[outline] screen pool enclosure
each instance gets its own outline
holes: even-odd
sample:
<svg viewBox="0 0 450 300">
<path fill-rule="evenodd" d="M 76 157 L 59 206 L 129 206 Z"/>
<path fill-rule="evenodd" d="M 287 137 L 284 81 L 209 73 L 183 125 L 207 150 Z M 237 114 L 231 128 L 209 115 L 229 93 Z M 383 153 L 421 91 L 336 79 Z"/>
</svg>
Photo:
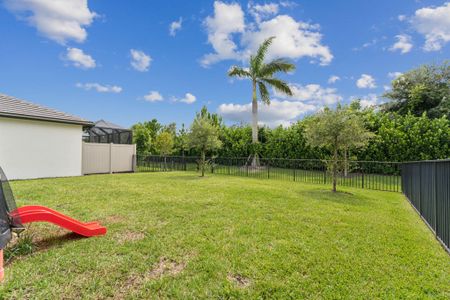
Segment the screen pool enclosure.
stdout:
<svg viewBox="0 0 450 300">
<path fill-rule="evenodd" d="M 130 129 L 124 128 L 116 124 L 104 120 L 100 120 L 96 122 L 94 126 L 86 129 L 83 136 L 83 141 L 89 143 L 103 143 L 126 144 L 132 144 L 132 132 Z"/>
</svg>

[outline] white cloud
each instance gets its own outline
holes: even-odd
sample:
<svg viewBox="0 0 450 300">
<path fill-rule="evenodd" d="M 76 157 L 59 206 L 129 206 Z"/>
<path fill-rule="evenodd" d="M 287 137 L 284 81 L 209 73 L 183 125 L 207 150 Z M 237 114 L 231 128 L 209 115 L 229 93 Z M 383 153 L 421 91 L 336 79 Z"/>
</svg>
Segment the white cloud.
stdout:
<svg viewBox="0 0 450 300">
<path fill-rule="evenodd" d="M 266 125 L 272 127 L 280 125 L 287 126 L 294 122 L 300 115 L 313 111 L 317 108 L 313 105 L 297 101 L 277 100 L 272 100 L 270 105 L 260 105 L 258 113 L 259 124 Z M 251 103 L 245 104 L 236 104 L 230 103 L 228 104 L 221 104 L 218 109 L 218 113 L 228 120 L 238 122 L 251 122 L 252 108 Z"/>
<path fill-rule="evenodd" d="M 253 24 L 246 25 L 244 19 L 245 15 L 240 5 L 235 3 L 231 4 L 226 4 L 217 0 L 214 4 L 214 15 L 207 17 L 204 23 L 208 33 L 208 41 L 212 46 L 215 52 L 206 55 L 202 58 L 201 62 L 203 66 L 208 66 L 219 61 L 230 59 L 233 60 L 243 60 L 249 57 L 249 55 L 255 51 L 264 40 L 271 36 L 277 37 L 269 49 L 267 59 L 282 57 L 294 59 L 298 59 L 304 57 L 311 57 L 319 61 L 321 65 L 328 65 L 334 57 L 328 47 L 321 44 L 322 35 L 318 31 L 320 26 L 297 21 L 287 15 L 278 15 L 270 19 Z M 235 39 L 239 38 L 239 48 Z"/>
<path fill-rule="evenodd" d="M 319 110 L 325 106 L 329 106 L 335 104 L 344 98 L 337 94 L 337 90 L 333 88 L 324 88 L 317 84 L 299 85 L 301 84 L 291 84 L 290 87 L 293 93 L 292 97 L 287 96 L 273 91 L 275 99 L 271 100 L 271 105 L 259 104 L 258 116 L 261 123 L 269 126 L 288 125 L 295 121 L 302 115 Z M 222 116 L 228 120 L 239 122 L 251 122 L 251 103 L 245 104 L 237 104 L 229 103 L 220 105 L 218 111 Z"/>
<path fill-rule="evenodd" d="M 91 90 L 93 89 L 101 93 L 119 93 L 123 91 L 122 87 L 114 85 L 104 85 L 97 83 L 78 83 L 77 82 L 76 87 L 81 88 L 87 90 Z"/>
<path fill-rule="evenodd" d="M 288 8 L 293 8 L 298 6 L 298 3 L 297 3 L 293 1 L 281 1 L 279 2 L 281 7 Z"/>
<path fill-rule="evenodd" d="M 370 75 L 366 74 L 362 74 L 360 78 L 357 80 L 356 84 L 358 88 L 369 88 L 371 89 L 376 88 L 376 83 L 374 78 Z"/>
<path fill-rule="evenodd" d="M 152 59 L 150 56 L 139 50 L 131 49 L 130 51 L 131 57 L 131 61 L 130 63 L 133 68 L 138 71 L 143 72 L 148 71 Z"/>
<path fill-rule="evenodd" d="M 276 3 L 256 4 L 249 2 L 248 7 L 248 9 L 250 13 L 255 19 L 255 21 L 259 23 L 260 21 L 278 13 L 279 9 L 279 5 Z"/>
<path fill-rule="evenodd" d="M 190 93 L 186 93 L 184 97 L 185 98 L 179 99 L 175 99 L 175 101 L 182 102 L 187 104 L 191 104 L 195 102 L 196 100 L 196 96 L 194 96 L 194 95 Z"/>
<path fill-rule="evenodd" d="M 399 15 L 398 18 L 399 21 L 404 21 L 408 18 L 404 15 Z"/>
<path fill-rule="evenodd" d="M 391 89 L 392 88 L 388 85 L 383 85 L 384 92 L 385 91 L 387 91 Z"/>
<path fill-rule="evenodd" d="M 7 9 L 16 14 L 21 18 L 27 21 L 30 25 L 34 27 L 44 36 L 61 44 L 65 44 L 67 41 L 72 40 L 78 42 L 84 42 L 87 37 L 87 33 L 85 28 L 91 24 L 97 14 L 89 9 L 87 0 L 72 0 L 68 1 L 42 0 L 5 0 L 5 5 Z"/>
<path fill-rule="evenodd" d="M 339 79 L 340 81 L 340 77 L 335 75 L 333 75 L 329 77 L 328 82 L 330 84 L 336 83 Z"/>
<path fill-rule="evenodd" d="M 375 38 L 370 41 L 363 44 L 363 45 L 359 47 L 355 47 L 351 50 L 356 51 L 360 51 L 367 48 L 372 47 L 379 43 L 381 39 Z M 385 38 L 386 37 L 382 37 L 381 40 L 384 40 Z"/>
<path fill-rule="evenodd" d="M 378 105 L 379 104 L 377 95 L 375 94 L 369 94 L 360 98 L 360 103 L 362 108 L 373 107 Z"/>
<path fill-rule="evenodd" d="M 67 51 L 65 57 L 64 55 L 64 59 L 71 62 L 74 66 L 79 68 L 86 69 L 94 68 L 96 67 L 96 63 L 94 59 L 89 55 L 84 53 L 83 50 L 76 48 L 67 48 Z"/>
<path fill-rule="evenodd" d="M 204 56 L 201 63 L 204 67 L 224 59 L 239 59 L 240 55 L 236 52 L 237 46 L 232 38 L 232 34 L 243 32 L 245 28 L 244 19 L 244 13 L 242 10 L 240 5 L 235 3 L 231 4 L 226 4 L 219 1 L 214 1 L 214 16 L 209 16 L 205 19 L 204 24 L 206 26 L 208 33 L 208 41 L 212 46 L 215 52 Z"/>
<path fill-rule="evenodd" d="M 447 2 L 441 6 L 435 7 L 426 7 L 417 10 L 411 20 L 412 25 L 418 33 L 424 35 L 425 39 L 424 51 L 437 51 L 450 41 L 450 2 Z"/>
<path fill-rule="evenodd" d="M 328 47 L 322 45 L 321 42 L 322 35 L 317 30 L 319 26 L 296 21 L 291 17 L 287 15 L 279 15 L 270 20 L 262 22 L 258 25 L 258 29 L 254 31 L 247 31 L 243 36 L 242 43 L 246 46 L 245 57 L 255 52 L 264 40 L 271 36 L 277 36 L 268 51 L 267 58 L 270 59 L 281 57 L 295 59 L 306 57 L 311 57 L 319 60 L 321 65 L 326 65 L 330 63 L 333 57 Z"/>
<path fill-rule="evenodd" d="M 336 89 L 332 88 L 326 88 L 322 87 L 318 84 L 309 84 L 304 86 L 299 84 L 290 84 L 290 86 L 293 96 L 289 97 L 279 93 L 274 90 L 274 95 L 277 97 L 287 99 L 293 101 L 298 101 L 310 104 L 320 108 L 326 105 L 332 105 L 344 99 L 338 94 Z"/>
<path fill-rule="evenodd" d="M 389 49 L 390 51 L 394 51 L 393 52 L 398 50 L 403 54 L 410 52 L 413 46 L 411 38 L 411 36 L 405 34 L 401 34 L 396 36 L 397 42 L 392 45 Z"/>
<path fill-rule="evenodd" d="M 143 97 L 145 101 L 152 102 L 156 102 L 161 101 L 163 100 L 163 96 L 157 91 L 151 91 Z"/>
<path fill-rule="evenodd" d="M 403 74 L 404 73 L 398 72 L 389 72 L 388 75 L 389 78 L 394 79 L 395 79 Z"/>
<path fill-rule="evenodd" d="M 170 24 L 169 29 L 169 33 L 171 36 L 175 36 L 177 31 L 181 30 L 182 26 L 182 18 L 180 17 L 178 21 L 174 21 Z"/>
</svg>

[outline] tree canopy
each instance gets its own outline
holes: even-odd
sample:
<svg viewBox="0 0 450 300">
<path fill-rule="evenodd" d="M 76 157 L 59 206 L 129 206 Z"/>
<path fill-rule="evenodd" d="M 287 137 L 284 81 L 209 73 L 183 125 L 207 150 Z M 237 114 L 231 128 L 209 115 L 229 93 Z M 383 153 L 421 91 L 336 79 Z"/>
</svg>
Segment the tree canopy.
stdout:
<svg viewBox="0 0 450 300">
<path fill-rule="evenodd" d="M 416 116 L 420 116 L 425 112 L 430 118 L 438 118 L 444 116 L 450 119 L 450 67 L 449 60 L 439 65 L 435 64 L 422 66 L 418 68 L 405 73 L 400 76 L 392 82 L 392 89 L 383 95 L 391 101 L 384 105 L 384 111 L 397 112 L 402 115 L 406 115 L 409 112 Z"/>
<path fill-rule="evenodd" d="M 154 154 L 158 152 L 155 146 L 156 137 L 163 127 L 155 118 L 150 121 L 140 122 L 132 126 L 133 136 L 133 141 L 136 145 L 137 153 L 142 154 Z"/>
<path fill-rule="evenodd" d="M 338 105 L 335 110 L 327 108 L 306 119 L 305 122 L 306 127 L 305 132 L 306 139 L 311 146 L 316 147 L 321 147 L 329 149 L 332 154 L 331 156 L 332 160 L 331 164 L 328 166 L 333 175 L 333 191 L 336 191 L 336 182 L 341 160 L 343 162 L 342 167 L 345 168 L 346 164 L 348 150 L 352 148 L 360 148 L 365 146 L 374 135 L 365 128 L 362 117 L 358 114 L 350 107 Z"/>
<path fill-rule="evenodd" d="M 201 155 L 200 163 L 202 178 L 205 172 L 205 168 L 208 162 L 206 159 L 206 154 L 208 151 L 212 151 L 221 147 L 222 143 L 219 138 L 219 127 L 215 125 L 211 119 L 204 115 L 203 116 L 199 114 L 194 120 L 190 128 L 190 131 L 188 137 L 188 143 L 190 147 L 199 151 Z"/>
<path fill-rule="evenodd" d="M 171 132 L 167 131 L 162 131 L 157 137 L 155 143 L 155 147 L 159 153 L 160 155 L 165 156 L 169 155 L 173 152 L 174 142 L 173 134 Z"/>
<path fill-rule="evenodd" d="M 365 145 L 358 147 L 354 145 L 348 149 L 348 155 L 342 154 L 343 156 L 357 160 L 378 161 L 406 161 L 426 159 L 444 159 L 450 157 L 450 121 L 447 114 L 438 118 L 433 115 L 433 111 L 445 111 L 448 96 L 448 62 L 440 66 L 426 66 L 406 73 L 393 82 L 394 88 L 391 92 L 393 98 L 406 99 L 405 101 L 398 101 L 399 110 L 393 109 L 397 100 L 393 100 L 382 109 L 374 108 L 362 108 L 359 102 L 353 102 L 346 108 L 359 117 L 365 128 L 369 130 L 373 136 Z M 330 146 L 318 142 L 325 137 L 318 135 L 317 143 L 308 143 L 306 128 L 311 117 L 300 120 L 288 127 L 269 128 L 264 126 L 258 129 L 257 133 L 260 143 L 252 144 L 252 126 L 246 124 L 227 126 L 218 114 L 209 112 L 204 106 L 195 118 L 200 119 L 207 119 L 216 129 L 218 139 L 223 146 L 208 151 L 208 155 L 213 155 L 223 157 L 243 157 L 247 158 L 255 153 L 255 145 L 257 153 L 266 158 L 309 159 L 327 159 L 333 154 Z M 188 131 L 183 127 L 178 132 L 175 123 L 164 126 L 155 119 L 150 121 L 138 123 L 133 126 L 133 141 L 137 144 L 137 155 L 160 154 L 156 147 L 156 138 L 163 130 L 171 133 L 174 139 L 174 155 L 198 156 L 202 153 L 198 147 L 191 147 Z M 437 89 L 431 95 L 440 95 L 443 100 L 436 108 L 411 110 L 407 105 L 410 93 L 417 99 L 423 99 L 419 96 L 420 87 L 415 90 L 408 87 L 419 84 L 422 77 L 426 79 L 421 82 L 431 89 Z M 404 83 L 402 77 L 409 78 Z M 327 112 L 323 111 L 319 115 Z"/>
</svg>

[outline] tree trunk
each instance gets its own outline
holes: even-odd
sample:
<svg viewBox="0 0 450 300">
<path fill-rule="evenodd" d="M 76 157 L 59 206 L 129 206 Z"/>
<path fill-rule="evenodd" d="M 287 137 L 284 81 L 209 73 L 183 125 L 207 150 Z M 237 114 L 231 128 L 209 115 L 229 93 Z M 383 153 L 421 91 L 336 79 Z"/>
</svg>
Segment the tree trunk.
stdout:
<svg viewBox="0 0 450 300">
<path fill-rule="evenodd" d="M 338 158 L 337 147 L 335 147 L 333 157 L 333 186 L 332 191 L 335 192 L 338 190 L 336 188 L 337 184 L 337 170 Z"/>
<path fill-rule="evenodd" d="M 202 150 L 201 157 L 201 177 L 204 177 L 205 169 L 205 152 L 206 151 Z"/>
<path fill-rule="evenodd" d="M 253 81 L 253 87 L 252 85 L 253 90 L 252 97 L 252 142 L 254 145 L 258 143 L 258 105 L 257 98 L 256 81 Z M 259 166 L 259 160 L 258 155 L 255 149 L 253 154 L 251 166 L 255 167 Z"/>
<path fill-rule="evenodd" d="M 253 85 L 252 104 L 252 143 L 254 144 L 258 143 L 258 107 L 256 89 L 256 81 L 253 81 Z"/>
</svg>

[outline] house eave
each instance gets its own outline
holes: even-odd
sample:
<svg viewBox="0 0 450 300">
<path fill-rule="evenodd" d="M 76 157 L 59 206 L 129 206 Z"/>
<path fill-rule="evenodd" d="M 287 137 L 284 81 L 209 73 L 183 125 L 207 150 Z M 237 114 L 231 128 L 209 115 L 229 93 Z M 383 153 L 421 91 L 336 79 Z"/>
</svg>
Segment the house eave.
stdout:
<svg viewBox="0 0 450 300">
<path fill-rule="evenodd" d="M 0 117 L 31 120 L 59 123 L 76 125 L 80 125 L 84 127 L 83 128 L 87 127 L 91 127 L 94 126 L 94 123 L 90 121 L 75 120 L 71 120 L 54 118 L 35 116 L 16 114 L 1 112 L 0 113 Z"/>
</svg>

